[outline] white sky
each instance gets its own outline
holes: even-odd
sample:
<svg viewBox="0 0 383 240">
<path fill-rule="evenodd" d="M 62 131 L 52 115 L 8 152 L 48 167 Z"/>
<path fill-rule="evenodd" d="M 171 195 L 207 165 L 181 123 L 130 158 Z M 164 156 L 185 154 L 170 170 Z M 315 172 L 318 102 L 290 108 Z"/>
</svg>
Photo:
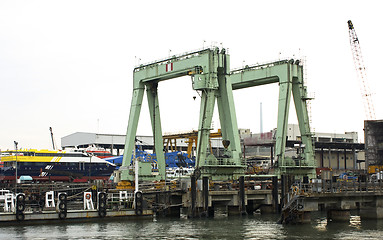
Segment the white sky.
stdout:
<svg viewBox="0 0 383 240">
<path fill-rule="evenodd" d="M 132 88 L 132 72 L 139 59 L 143 63 L 166 57 L 170 54 L 176 54 L 197 49 L 215 42 L 228 49 L 231 56 L 231 68 L 277 60 L 284 57 L 305 56 L 307 60 L 308 92 L 315 92 L 315 99 L 312 103 L 312 127 L 318 132 L 343 133 L 347 131 L 359 131 L 359 139 L 363 141 L 363 122 L 365 116 L 349 44 L 347 20 L 352 19 L 360 41 L 368 76 L 368 81 L 374 95 L 374 102 L 377 119 L 382 119 L 382 76 L 379 71 L 383 50 L 381 43 L 383 33 L 380 29 L 382 22 L 380 1 L 170 1 L 29 1 L 0 0 L 0 149 L 14 149 L 13 141 L 19 141 L 19 148 L 52 148 L 49 127 L 53 128 L 56 141 L 59 146 L 61 137 L 77 132 L 91 132 L 125 134 L 128 121 Z M 186 77 L 160 83 L 159 93 L 163 132 L 187 131 L 198 128 L 199 96 L 192 90 L 190 78 Z M 239 128 L 250 128 L 252 132 L 260 132 L 259 105 L 263 103 L 263 130 L 268 131 L 276 127 L 278 86 L 272 85 L 236 91 L 234 95 Z M 138 131 L 139 135 L 150 135 L 150 124 L 145 96 Z M 291 107 L 290 123 L 296 123 L 295 112 Z M 219 127 L 218 117 L 214 116 L 215 128 Z"/>
</svg>

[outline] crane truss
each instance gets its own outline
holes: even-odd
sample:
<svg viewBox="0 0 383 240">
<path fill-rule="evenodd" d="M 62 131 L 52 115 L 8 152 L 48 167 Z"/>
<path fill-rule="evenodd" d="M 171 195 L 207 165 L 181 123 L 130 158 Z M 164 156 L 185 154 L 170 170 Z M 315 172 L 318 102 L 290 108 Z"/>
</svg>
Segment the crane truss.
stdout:
<svg viewBox="0 0 383 240">
<path fill-rule="evenodd" d="M 372 120 L 376 119 L 374 107 L 370 90 L 367 78 L 366 70 L 363 59 L 359 40 L 357 36 L 356 32 L 351 20 L 349 20 L 348 23 L 349 33 L 349 37 L 353 58 L 354 63 L 357 74 L 359 81 L 364 108 L 367 120 Z"/>
</svg>

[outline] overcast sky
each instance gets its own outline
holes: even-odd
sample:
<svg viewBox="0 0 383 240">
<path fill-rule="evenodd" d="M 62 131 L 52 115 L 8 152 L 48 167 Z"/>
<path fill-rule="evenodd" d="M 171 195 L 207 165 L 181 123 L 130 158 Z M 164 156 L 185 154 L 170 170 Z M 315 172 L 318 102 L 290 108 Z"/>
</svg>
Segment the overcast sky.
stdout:
<svg viewBox="0 0 383 240">
<path fill-rule="evenodd" d="M 316 95 L 311 105 L 312 127 L 317 132 L 343 133 L 347 131 L 358 131 L 360 141 L 364 141 L 363 129 L 364 111 L 349 42 L 347 20 L 352 19 L 359 38 L 367 71 L 369 85 L 373 93 L 376 115 L 379 120 L 383 118 L 381 60 L 383 56 L 380 1 L 163 1 L 29 1 L 0 0 L 0 150 L 13 149 L 13 141 L 19 141 L 19 147 L 52 149 L 49 127 L 53 128 L 56 142 L 59 146 L 61 137 L 77 132 L 89 132 L 126 134 L 131 99 L 133 68 L 138 64 L 197 49 L 213 44 L 227 48 L 231 58 L 231 68 L 289 58 L 306 57 L 307 63 L 308 91 Z M 187 131 L 198 128 L 199 100 L 198 94 L 193 90 L 189 76 L 160 83 L 159 92 L 163 132 Z M 253 133 L 260 132 L 259 104 L 263 103 L 263 130 L 268 131 L 276 127 L 277 111 L 278 84 L 235 91 L 234 96 L 239 128 L 250 128 Z M 138 131 L 138 135 L 152 135 L 145 96 Z M 289 123 L 297 123 L 295 112 L 292 107 Z M 214 127 L 219 128 L 218 116 L 214 116 Z"/>
</svg>

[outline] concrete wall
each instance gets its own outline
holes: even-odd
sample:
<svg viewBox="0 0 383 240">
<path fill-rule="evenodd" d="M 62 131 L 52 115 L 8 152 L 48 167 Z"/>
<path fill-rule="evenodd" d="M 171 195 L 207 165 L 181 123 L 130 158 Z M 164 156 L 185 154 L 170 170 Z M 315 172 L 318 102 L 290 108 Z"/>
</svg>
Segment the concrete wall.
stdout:
<svg viewBox="0 0 383 240">
<path fill-rule="evenodd" d="M 324 150 L 323 153 L 323 166 L 322 163 L 322 152 L 320 151 L 316 151 L 315 158 L 318 167 L 322 167 L 336 169 L 345 169 L 345 163 L 347 169 L 353 169 L 354 167 L 354 159 L 358 156 L 354 156 L 353 152 L 347 151 L 345 157 L 344 151 L 340 151 L 332 150 L 330 154 L 329 151 Z"/>
</svg>

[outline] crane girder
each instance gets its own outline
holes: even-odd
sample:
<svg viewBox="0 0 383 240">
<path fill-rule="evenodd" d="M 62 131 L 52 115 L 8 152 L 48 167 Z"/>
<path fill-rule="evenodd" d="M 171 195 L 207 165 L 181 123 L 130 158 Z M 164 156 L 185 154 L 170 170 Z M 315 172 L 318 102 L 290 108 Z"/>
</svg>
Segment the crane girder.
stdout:
<svg viewBox="0 0 383 240">
<path fill-rule="evenodd" d="M 279 76 L 287 76 L 282 73 L 286 73 L 286 67 L 287 61 L 280 61 L 278 62 L 269 64 L 265 64 L 260 66 L 248 67 L 232 71 L 230 75 L 233 90 L 263 85 L 267 84 L 276 83 L 280 81 Z"/>
<path fill-rule="evenodd" d="M 205 73 L 209 72 L 210 62 L 210 55 L 211 49 L 204 49 L 204 50 L 193 52 L 171 57 L 164 60 L 157 61 L 149 64 L 139 66 L 134 69 L 134 84 L 139 84 L 140 82 L 161 81 L 175 78 L 199 73 L 203 71 Z"/>
</svg>

